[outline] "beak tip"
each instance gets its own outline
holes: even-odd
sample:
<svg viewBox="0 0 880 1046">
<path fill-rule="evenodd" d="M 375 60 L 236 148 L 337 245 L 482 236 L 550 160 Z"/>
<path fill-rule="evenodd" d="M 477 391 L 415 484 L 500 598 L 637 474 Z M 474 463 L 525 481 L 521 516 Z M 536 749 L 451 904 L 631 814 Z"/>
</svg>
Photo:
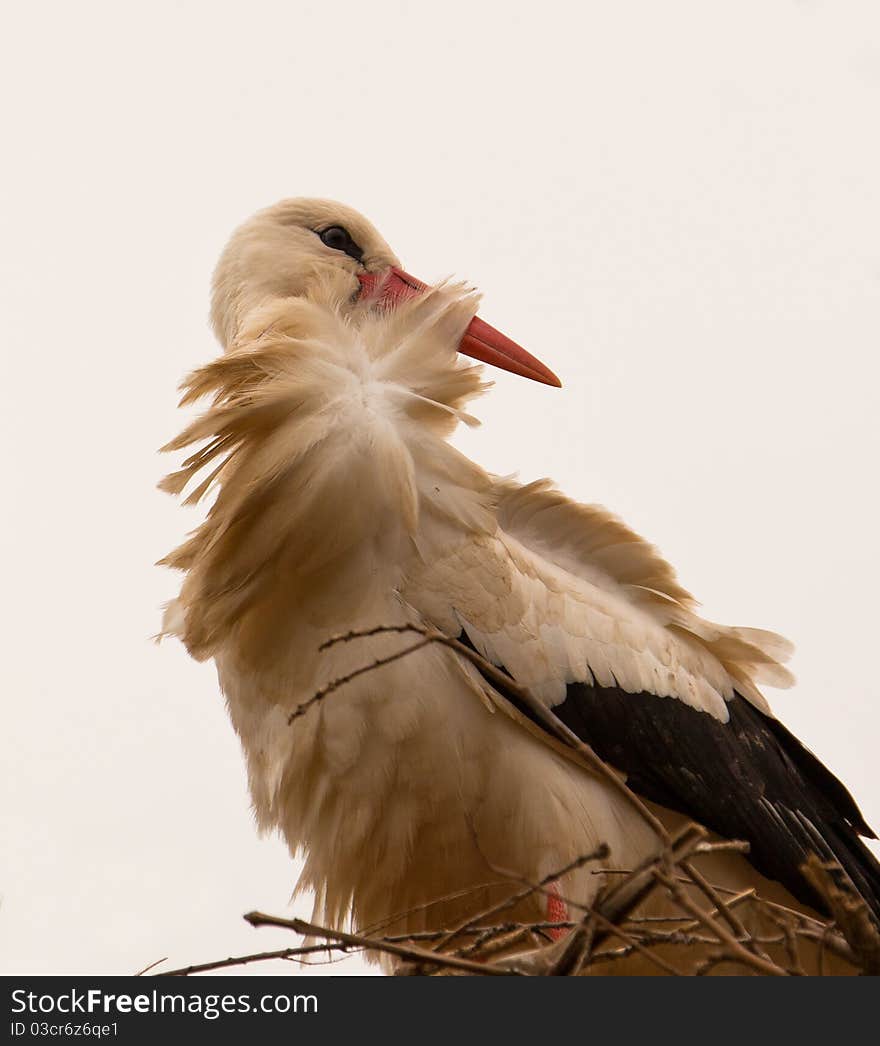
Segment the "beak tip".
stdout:
<svg viewBox="0 0 880 1046">
<path fill-rule="evenodd" d="M 562 388 L 563 384 L 557 375 L 538 361 L 535 361 L 536 366 L 531 367 L 531 372 L 525 375 L 547 386 L 557 388 Z"/>
<path fill-rule="evenodd" d="M 562 388 L 562 382 L 552 371 L 525 350 L 478 317 L 473 317 L 459 345 L 459 351 L 480 361 L 553 387 Z M 381 273 L 366 272 L 358 274 L 363 294 L 367 296 L 377 295 L 384 306 L 393 305 L 412 297 L 427 289 L 426 285 L 397 267 L 393 267 Z"/>
</svg>

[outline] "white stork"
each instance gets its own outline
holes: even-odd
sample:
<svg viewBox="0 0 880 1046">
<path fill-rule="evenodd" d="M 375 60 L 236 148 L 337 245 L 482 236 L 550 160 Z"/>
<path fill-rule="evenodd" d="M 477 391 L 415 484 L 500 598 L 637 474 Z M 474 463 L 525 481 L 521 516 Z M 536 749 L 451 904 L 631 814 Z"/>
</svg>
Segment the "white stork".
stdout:
<svg viewBox="0 0 880 1046">
<path fill-rule="evenodd" d="M 670 829 L 693 818 L 718 835 L 750 842 L 749 860 L 732 853 L 703 859 L 710 876 L 732 890 L 751 886 L 791 907 L 820 904 L 799 870 L 808 852 L 837 859 L 875 915 L 880 914 L 880 867 L 859 836 L 874 837 L 844 786 L 773 716 L 757 685 L 790 686 L 788 642 L 769 632 L 708 623 L 655 549 L 602 507 L 574 504 L 545 479 L 525 485 L 493 477 L 448 444 L 467 402 L 487 387 L 468 356 L 549 384 L 560 384 L 547 368 L 477 317 L 475 293 L 458 284 L 426 287 L 404 273 L 389 246 L 360 214 L 335 202 L 293 198 L 261 212 L 236 231 L 215 269 L 212 320 L 225 355 L 188 376 L 184 404 L 210 393 L 212 406 L 165 449 L 202 444 L 162 486 L 176 494 L 210 465 L 189 501 L 217 492 L 205 522 L 165 562 L 186 574 L 163 625 L 199 660 L 212 658 L 247 760 L 250 790 L 260 829 L 277 829 L 305 862 L 299 885 L 315 890 L 318 921 L 398 933 L 453 926 L 510 890 L 497 869 L 537 882 L 605 842 L 611 852 L 602 867 L 628 870 L 656 851 L 658 838 L 619 793 L 549 735 L 537 719 L 457 652 L 435 644 L 360 675 L 292 718 L 326 684 L 412 644 L 410 635 L 380 634 L 322 649 L 329 637 L 382 625 L 414 624 L 458 638 L 523 685 L 618 771 Z M 604 879 L 587 864 L 563 877 L 561 894 L 589 901 Z M 540 919 L 544 895 L 533 894 L 512 916 Z"/>
</svg>

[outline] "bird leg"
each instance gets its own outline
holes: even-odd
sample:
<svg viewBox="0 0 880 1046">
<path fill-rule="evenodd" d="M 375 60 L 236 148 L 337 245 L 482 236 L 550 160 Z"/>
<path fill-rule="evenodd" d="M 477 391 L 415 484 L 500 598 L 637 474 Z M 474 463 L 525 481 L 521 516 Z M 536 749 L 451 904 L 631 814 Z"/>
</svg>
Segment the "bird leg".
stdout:
<svg viewBox="0 0 880 1046">
<path fill-rule="evenodd" d="M 554 880 L 547 885 L 546 919 L 549 923 L 567 923 L 569 919 L 569 907 L 560 892 L 558 882 Z M 553 941 L 557 941 L 569 933 L 570 928 L 566 926 L 549 927 L 546 932 Z"/>
</svg>

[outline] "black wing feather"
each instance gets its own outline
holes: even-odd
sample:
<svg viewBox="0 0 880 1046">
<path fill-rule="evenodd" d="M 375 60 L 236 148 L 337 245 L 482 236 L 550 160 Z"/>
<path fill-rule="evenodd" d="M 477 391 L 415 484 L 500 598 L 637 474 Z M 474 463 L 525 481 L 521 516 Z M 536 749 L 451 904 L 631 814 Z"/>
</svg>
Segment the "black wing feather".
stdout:
<svg viewBox="0 0 880 1046">
<path fill-rule="evenodd" d="M 645 692 L 630 694 L 619 688 L 570 683 L 565 700 L 552 711 L 603 759 L 626 774 L 629 786 L 642 797 L 686 815 L 725 838 L 747 840 L 750 844 L 749 860 L 760 873 L 783 884 L 797 899 L 822 911 L 826 908 L 799 870 L 810 853 L 837 860 L 880 922 L 880 864 L 859 836 L 875 837 L 846 788 L 800 741 L 777 720 L 763 713 L 737 693 L 727 703 L 730 719 L 725 723 L 678 700 Z M 537 722 L 529 711 L 508 694 L 522 713 Z"/>
<path fill-rule="evenodd" d="M 880 919 L 880 866 L 859 836 L 875 837 L 845 786 L 777 720 L 766 715 L 737 693 L 727 704 L 730 718 L 726 724 L 677 700 L 648 693 L 629 694 L 615 687 L 597 687 L 579 683 L 568 686 L 566 700 L 553 711 L 602 758 L 627 774 L 628 783 L 639 795 L 690 816 L 725 838 L 741 838 L 750 842 L 750 860 L 761 873 L 784 884 L 796 898 L 815 907 L 824 907 L 799 870 L 809 853 L 838 860 L 875 915 Z"/>
</svg>

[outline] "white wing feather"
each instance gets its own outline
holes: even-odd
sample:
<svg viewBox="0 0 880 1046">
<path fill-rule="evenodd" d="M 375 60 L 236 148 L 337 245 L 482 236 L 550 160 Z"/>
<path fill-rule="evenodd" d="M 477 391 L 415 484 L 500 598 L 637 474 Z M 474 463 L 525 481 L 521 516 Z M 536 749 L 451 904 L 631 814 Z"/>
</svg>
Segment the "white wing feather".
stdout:
<svg viewBox="0 0 880 1046">
<path fill-rule="evenodd" d="M 756 686 L 759 681 L 778 686 L 790 686 L 793 677 L 781 664 L 791 653 L 791 644 L 773 633 L 717 625 L 698 617 L 693 598 L 676 582 L 674 572 L 656 550 L 603 508 L 577 505 L 565 498 L 547 480 L 520 487 L 504 480 L 496 485 L 496 528 L 493 534 L 470 534 L 456 546 L 410 572 L 403 594 L 429 621 L 454 635 L 463 629 L 479 651 L 553 706 L 563 701 L 567 683 L 581 682 L 674 698 L 727 721 L 726 701 L 737 690 L 767 713 L 768 705 Z"/>
</svg>

